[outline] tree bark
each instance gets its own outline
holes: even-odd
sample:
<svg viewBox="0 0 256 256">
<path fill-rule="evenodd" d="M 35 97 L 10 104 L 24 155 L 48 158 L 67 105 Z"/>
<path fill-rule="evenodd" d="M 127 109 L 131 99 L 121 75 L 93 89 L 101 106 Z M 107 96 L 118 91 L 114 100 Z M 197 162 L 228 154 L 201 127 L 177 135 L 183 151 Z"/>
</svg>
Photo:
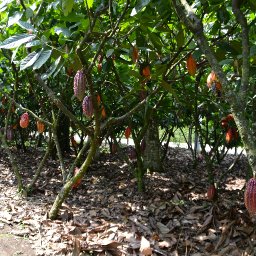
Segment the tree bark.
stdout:
<svg viewBox="0 0 256 256">
<path fill-rule="evenodd" d="M 159 136 L 158 124 L 156 120 L 151 120 L 147 129 L 145 137 L 146 145 L 145 150 L 143 156 L 144 163 L 144 167 L 147 171 L 147 169 L 151 172 L 161 172 L 163 169 L 161 161 L 161 145 L 160 141 Z"/>
</svg>

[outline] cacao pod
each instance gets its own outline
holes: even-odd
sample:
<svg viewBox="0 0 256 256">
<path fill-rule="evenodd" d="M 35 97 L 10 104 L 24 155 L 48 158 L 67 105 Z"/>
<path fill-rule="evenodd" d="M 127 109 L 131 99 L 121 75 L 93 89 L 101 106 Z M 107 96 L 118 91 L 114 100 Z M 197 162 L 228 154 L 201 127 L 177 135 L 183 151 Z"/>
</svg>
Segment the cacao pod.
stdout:
<svg viewBox="0 0 256 256">
<path fill-rule="evenodd" d="M 207 84 L 208 88 L 211 88 L 212 84 L 212 83 L 217 81 L 217 77 L 214 71 L 210 71 L 212 72 L 208 75 L 207 80 Z"/>
<path fill-rule="evenodd" d="M 208 88 L 212 90 L 218 94 L 220 97 L 220 91 L 222 90 L 222 86 L 217 77 L 217 76 L 214 71 L 210 71 L 212 72 L 208 75 L 207 80 L 207 84 Z"/>
<path fill-rule="evenodd" d="M 37 130 L 39 133 L 43 133 L 45 129 L 45 127 L 44 123 L 38 120 L 36 124 L 37 126 Z"/>
<path fill-rule="evenodd" d="M 81 184 L 82 180 L 83 179 L 79 179 L 73 184 L 72 188 L 75 189 L 77 189 L 80 184 Z M 80 171 L 80 170 L 77 166 L 74 171 L 74 176 L 76 176 Z"/>
<path fill-rule="evenodd" d="M 27 128 L 29 124 L 29 114 L 26 112 L 22 114 L 20 118 L 20 127 L 23 128 Z"/>
<path fill-rule="evenodd" d="M 197 66 L 196 62 L 192 55 L 193 54 L 189 54 L 189 55 L 186 62 L 187 66 L 188 73 L 192 76 L 195 76 L 196 72 Z"/>
<path fill-rule="evenodd" d="M 83 70 L 78 70 L 74 78 L 74 86 L 73 86 L 75 98 L 76 96 L 79 101 L 82 101 L 84 97 L 86 86 L 85 76 Z"/>
<path fill-rule="evenodd" d="M 256 213 L 256 180 L 255 178 L 251 178 L 247 183 L 246 185 L 246 189 L 244 195 L 244 200 L 245 206 L 248 211 L 250 215 L 255 215 Z"/>
<path fill-rule="evenodd" d="M 216 199 L 217 195 L 217 191 L 215 187 L 215 185 L 210 185 L 207 191 L 207 196 L 208 200 L 212 201 L 212 200 Z"/>
<path fill-rule="evenodd" d="M 14 136 L 14 132 L 12 126 L 8 126 L 6 133 L 6 136 L 7 140 L 11 141 L 12 139 L 13 141 Z"/>
<path fill-rule="evenodd" d="M 104 106 L 102 106 L 101 115 L 104 120 L 106 117 L 106 112 Z"/>
<path fill-rule="evenodd" d="M 226 137 L 225 137 L 227 144 L 230 144 L 232 142 L 238 141 L 237 140 L 239 136 L 237 129 L 235 127 L 231 127 L 229 128 L 228 129 L 226 133 Z"/>
<path fill-rule="evenodd" d="M 151 71 L 150 70 L 150 66 L 148 65 L 149 66 L 145 66 L 142 70 L 142 72 L 143 76 L 147 78 L 150 77 Z"/>
<path fill-rule="evenodd" d="M 134 63 L 137 63 L 139 58 L 139 51 L 137 47 L 135 46 L 133 46 L 132 53 L 132 59 Z"/>
<path fill-rule="evenodd" d="M 128 139 L 130 137 L 131 133 L 131 128 L 129 127 L 127 127 L 125 131 L 125 138 Z"/>
<path fill-rule="evenodd" d="M 93 108 L 92 100 L 91 96 L 85 96 L 82 103 L 83 114 L 89 117 L 91 117 L 93 114 L 94 109 Z"/>
</svg>

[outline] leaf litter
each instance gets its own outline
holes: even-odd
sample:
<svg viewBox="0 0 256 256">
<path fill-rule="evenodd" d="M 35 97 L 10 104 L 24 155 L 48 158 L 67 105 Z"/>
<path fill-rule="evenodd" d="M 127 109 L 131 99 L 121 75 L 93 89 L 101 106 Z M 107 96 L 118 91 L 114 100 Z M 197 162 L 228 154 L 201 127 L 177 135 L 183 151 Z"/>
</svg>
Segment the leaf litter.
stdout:
<svg viewBox="0 0 256 256">
<path fill-rule="evenodd" d="M 9 235 L 25 238 L 30 242 L 35 255 L 100 255 L 112 255 L 116 256 L 129 255 L 161 255 L 168 256 L 189 255 L 193 256 L 222 255 L 256 255 L 256 243 L 255 220 L 251 219 L 246 210 L 243 203 L 243 196 L 247 164 L 246 158 L 241 157 L 232 170 L 221 183 L 218 192 L 219 198 L 214 202 L 208 201 L 206 195 L 208 185 L 205 164 L 202 160 L 196 168 L 194 168 L 189 150 L 177 148 L 170 148 L 164 164 L 165 172 L 149 174 L 145 176 L 146 190 L 144 194 L 137 193 L 136 183 L 131 168 L 120 159 L 119 154 L 125 154 L 125 149 L 117 154 L 102 153 L 99 157 L 91 166 L 81 185 L 73 191 L 62 206 L 57 220 L 47 219 L 47 214 L 61 186 L 61 174 L 56 161 L 49 159 L 31 197 L 23 198 L 18 195 L 16 189 L 16 181 L 11 171 L 5 154 L 0 151 L 0 173 L 1 177 L 0 186 L 0 234 L 7 230 Z M 39 151 L 32 154 L 19 152 L 18 163 L 25 181 L 29 183 L 36 165 L 42 155 Z M 220 165 L 216 164 L 215 169 L 216 180 L 230 167 L 236 156 L 228 155 Z M 66 160 L 67 167 L 70 162 Z"/>
</svg>

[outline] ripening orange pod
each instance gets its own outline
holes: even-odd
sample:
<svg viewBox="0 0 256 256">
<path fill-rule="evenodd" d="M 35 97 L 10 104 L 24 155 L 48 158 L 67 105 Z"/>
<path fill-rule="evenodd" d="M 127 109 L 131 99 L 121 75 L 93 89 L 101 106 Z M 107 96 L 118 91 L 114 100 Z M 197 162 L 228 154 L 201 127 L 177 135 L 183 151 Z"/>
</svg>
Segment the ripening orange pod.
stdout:
<svg viewBox="0 0 256 256">
<path fill-rule="evenodd" d="M 29 124 L 29 114 L 26 112 L 22 114 L 20 118 L 20 127 L 23 128 L 27 128 Z"/>
<path fill-rule="evenodd" d="M 43 133 L 45 131 L 45 127 L 44 123 L 38 120 L 36 124 L 37 126 L 37 130 L 39 133 Z"/>
<path fill-rule="evenodd" d="M 135 46 L 133 46 L 132 51 L 132 59 L 134 63 L 137 63 L 139 59 L 139 51 L 137 47 Z"/>
<path fill-rule="evenodd" d="M 210 71 L 212 72 L 208 75 L 207 80 L 207 85 L 209 89 L 211 88 L 212 84 L 212 83 L 217 81 L 217 77 L 214 71 Z"/>
<path fill-rule="evenodd" d="M 151 71 L 150 70 L 150 66 L 148 65 L 144 67 L 143 67 L 142 71 L 142 75 L 147 78 L 150 77 Z"/>
<path fill-rule="evenodd" d="M 194 77 L 196 73 L 197 67 L 196 61 L 195 60 L 192 54 L 189 54 L 189 55 L 186 61 L 187 69 L 189 74 Z"/>
<path fill-rule="evenodd" d="M 104 120 L 106 117 L 106 112 L 104 106 L 103 106 L 101 111 L 101 115 Z"/>
</svg>

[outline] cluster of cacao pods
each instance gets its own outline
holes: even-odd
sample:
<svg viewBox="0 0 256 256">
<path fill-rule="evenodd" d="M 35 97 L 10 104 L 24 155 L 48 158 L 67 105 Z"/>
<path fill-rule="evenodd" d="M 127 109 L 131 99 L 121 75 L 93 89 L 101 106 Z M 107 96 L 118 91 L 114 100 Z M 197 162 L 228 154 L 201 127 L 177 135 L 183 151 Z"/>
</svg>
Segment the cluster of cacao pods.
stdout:
<svg viewBox="0 0 256 256">
<path fill-rule="evenodd" d="M 221 125 L 225 132 L 225 137 L 226 143 L 229 145 L 233 145 L 231 144 L 237 142 L 237 141 L 239 137 L 239 133 L 235 123 L 234 118 L 232 114 L 228 114 L 227 116 L 221 119 Z"/>
<path fill-rule="evenodd" d="M 210 71 L 212 72 L 208 75 L 207 80 L 207 84 L 208 88 L 212 90 L 214 92 L 219 96 L 221 95 L 222 86 L 218 79 L 218 78 L 215 72 L 214 71 Z"/>
<path fill-rule="evenodd" d="M 186 63 L 187 69 L 189 74 L 194 77 L 196 73 L 197 68 L 197 64 L 192 54 L 189 54 L 188 59 L 187 57 Z"/>
<path fill-rule="evenodd" d="M 251 216 L 256 215 L 256 180 L 255 178 L 251 178 L 247 183 L 246 185 L 246 189 L 244 195 L 244 200 L 245 206 Z"/>
</svg>

